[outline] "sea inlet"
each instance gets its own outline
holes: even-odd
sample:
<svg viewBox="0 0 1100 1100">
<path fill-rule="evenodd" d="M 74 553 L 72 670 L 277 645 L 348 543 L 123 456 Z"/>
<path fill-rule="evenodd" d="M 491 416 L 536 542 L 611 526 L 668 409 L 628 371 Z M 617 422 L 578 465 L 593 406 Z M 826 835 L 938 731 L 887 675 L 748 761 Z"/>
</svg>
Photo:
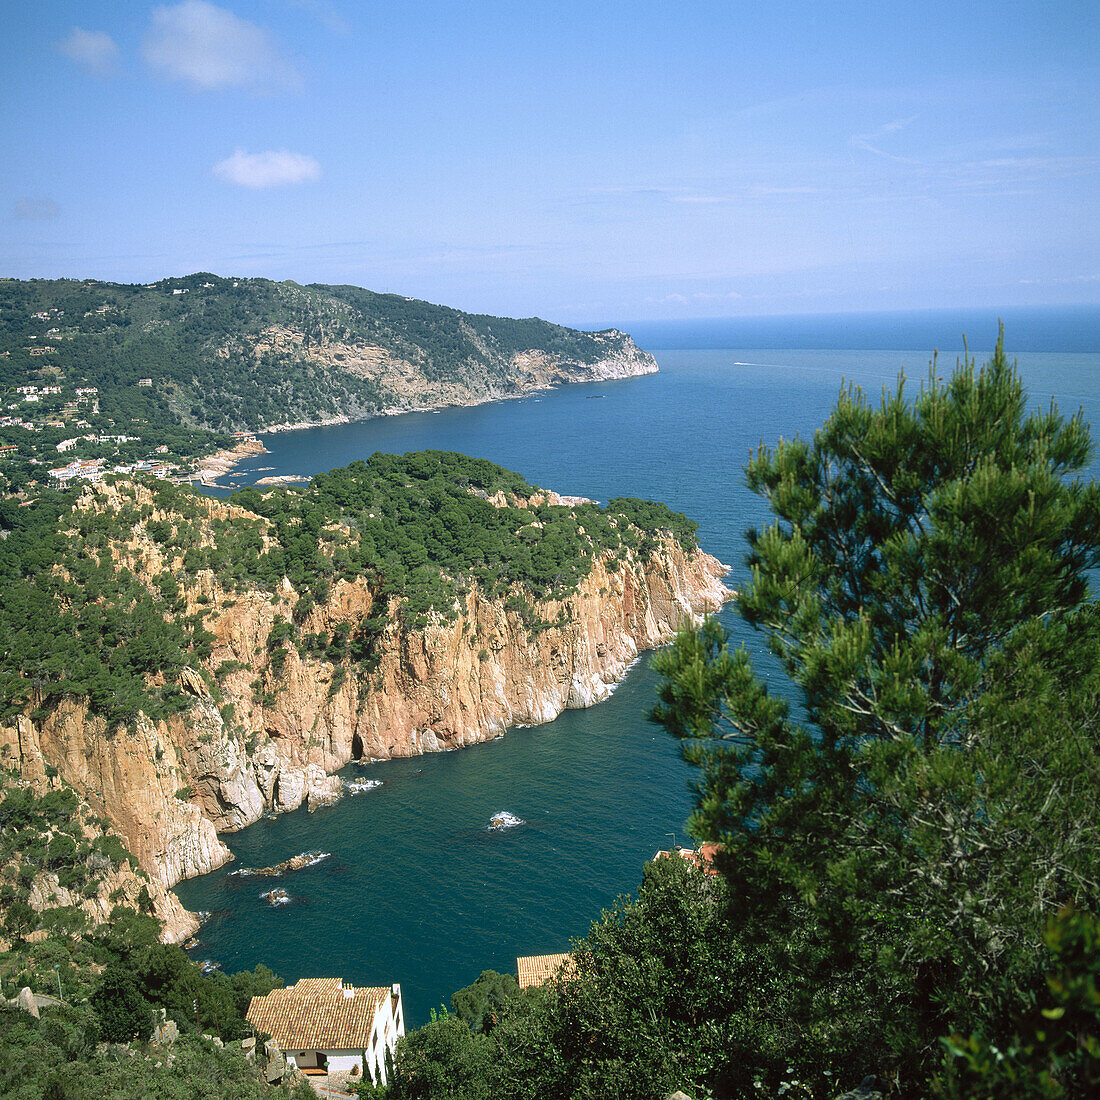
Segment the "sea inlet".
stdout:
<svg viewBox="0 0 1100 1100">
<path fill-rule="evenodd" d="M 342 773 L 355 791 L 330 808 L 269 818 L 225 838 L 237 861 L 176 888 L 186 907 L 212 912 L 192 957 L 213 960 L 228 972 L 265 963 L 287 980 L 327 974 L 361 986 L 401 982 L 410 1025 L 416 1025 L 486 968 L 512 972 L 517 955 L 563 952 L 617 896 L 636 891 L 644 863 L 659 848 L 685 841 L 692 775 L 671 738 L 647 721 L 657 683 L 644 654 L 608 701 L 537 728 L 514 729 L 498 740 L 457 752 L 347 767 Z M 826 416 L 844 379 L 857 382 L 874 398 L 904 369 L 914 388 L 927 374 L 931 347 L 915 351 L 710 349 L 656 352 L 662 373 L 624 381 L 570 386 L 518 400 L 266 436 L 268 450 L 230 475 L 243 486 L 267 475 L 309 475 L 379 452 L 443 448 L 490 459 L 558 492 L 599 499 L 628 495 L 660 500 L 700 522 L 700 544 L 732 567 L 731 585 L 745 583 L 743 531 L 768 519 L 761 502 L 744 487 L 743 466 L 758 444 L 813 431 Z M 1035 407 L 1055 396 L 1066 413 L 1085 407 L 1086 419 L 1100 425 L 1100 355 L 1028 352 L 1019 361 Z M 783 679 L 756 636 L 727 608 L 720 616 L 771 679 Z M 235 875 L 241 867 L 267 867 L 310 849 L 329 857 L 276 879 Z M 989 351 L 997 334 L 993 318 L 986 342 L 971 345 Z M 499 813 L 511 815 L 505 828 L 489 827 Z M 277 885 L 287 897 L 263 898 Z M 954 362 L 940 359 L 942 375 Z"/>
</svg>

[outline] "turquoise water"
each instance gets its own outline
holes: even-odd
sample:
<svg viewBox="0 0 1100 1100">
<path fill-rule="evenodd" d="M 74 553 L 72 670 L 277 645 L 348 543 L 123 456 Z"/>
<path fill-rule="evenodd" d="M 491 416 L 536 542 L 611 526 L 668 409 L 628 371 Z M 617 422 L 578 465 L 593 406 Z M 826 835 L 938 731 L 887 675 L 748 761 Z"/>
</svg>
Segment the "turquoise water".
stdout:
<svg viewBox="0 0 1100 1100">
<path fill-rule="evenodd" d="M 682 833 L 691 806 L 690 771 L 670 738 L 646 721 L 656 681 L 643 657 L 608 702 L 535 729 L 511 730 L 503 739 L 458 752 L 345 769 L 349 777 L 379 779 L 383 785 L 311 815 L 304 811 L 265 820 L 226 839 L 238 862 L 176 888 L 185 906 L 217 913 L 203 929 L 196 957 L 216 959 L 229 971 L 265 962 L 290 982 L 305 975 L 332 975 L 359 985 L 401 981 L 412 1025 L 486 968 L 514 970 L 516 955 L 562 952 L 616 896 L 636 889 L 644 860 Z M 308 475 L 381 451 L 445 448 L 491 459 L 548 488 L 601 500 L 625 494 L 662 500 L 699 521 L 701 545 L 731 566 L 734 586 L 744 580 L 742 533 L 766 518 L 761 504 L 743 485 L 742 466 L 758 443 L 814 430 L 834 402 L 843 378 L 853 380 L 875 395 L 895 382 L 900 368 L 917 381 L 928 371 L 926 351 L 707 350 L 657 352 L 661 374 L 611 383 L 576 385 L 518 400 L 265 437 L 271 453 L 252 460 L 234 476 L 244 485 L 267 473 Z M 1019 363 L 1036 406 L 1056 396 L 1064 412 L 1084 407 L 1087 419 L 1100 427 L 1100 354 L 1024 354 Z M 273 882 L 230 875 L 233 867 L 270 865 L 310 848 L 332 853 L 330 859 L 277 881 L 294 900 L 275 909 L 259 898 Z M 755 651 L 771 676 L 779 677 L 754 637 L 727 608 L 722 620 Z M 487 831 L 491 815 L 508 810 L 526 823 L 500 833 Z"/>
</svg>

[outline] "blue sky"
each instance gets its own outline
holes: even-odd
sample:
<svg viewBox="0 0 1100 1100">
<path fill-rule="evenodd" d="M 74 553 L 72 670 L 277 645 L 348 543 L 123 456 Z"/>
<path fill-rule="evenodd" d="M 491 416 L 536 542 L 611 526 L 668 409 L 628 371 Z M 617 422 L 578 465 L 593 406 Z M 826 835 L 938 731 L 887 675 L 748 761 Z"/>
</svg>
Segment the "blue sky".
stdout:
<svg viewBox="0 0 1100 1100">
<path fill-rule="evenodd" d="M 0 182 L 0 273 L 19 277 L 72 275 L 140 282 L 196 270 L 369 286 L 482 312 L 543 316 L 570 323 L 839 311 L 1100 303 L 1100 5 L 1090 2 L 817 3 L 791 2 L 488 2 L 305 0 L 62 3 L 1 0 L 0 127 L 7 156 Z"/>
</svg>

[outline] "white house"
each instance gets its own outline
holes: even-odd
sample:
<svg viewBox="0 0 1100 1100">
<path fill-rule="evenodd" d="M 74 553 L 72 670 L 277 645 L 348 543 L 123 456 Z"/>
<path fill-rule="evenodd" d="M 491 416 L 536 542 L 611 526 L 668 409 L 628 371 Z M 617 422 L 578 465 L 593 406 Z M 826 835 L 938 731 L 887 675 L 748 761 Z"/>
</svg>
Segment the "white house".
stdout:
<svg viewBox="0 0 1100 1100">
<path fill-rule="evenodd" d="M 385 1084 L 385 1050 L 394 1051 L 398 1037 L 405 1033 L 400 986 L 358 988 L 344 984 L 340 978 L 303 978 L 292 986 L 273 991 L 265 996 L 252 998 L 246 1017 L 256 1031 L 269 1034 L 287 1058 L 309 1076 L 323 1072 L 354 1072 L 364 1065 L 375 1084 Z"/>
</svg>

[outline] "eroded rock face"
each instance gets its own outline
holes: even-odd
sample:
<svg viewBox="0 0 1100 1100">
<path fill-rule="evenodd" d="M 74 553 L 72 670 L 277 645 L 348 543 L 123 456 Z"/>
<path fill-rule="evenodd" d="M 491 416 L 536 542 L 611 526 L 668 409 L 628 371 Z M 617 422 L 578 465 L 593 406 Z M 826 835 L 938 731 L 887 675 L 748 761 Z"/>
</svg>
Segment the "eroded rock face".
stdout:
<svg viewBox="0 0 1100 1100">
<path fill-rule="evenodd" d="M 496 362 L 500 370 L 486 371 L 483 364 L 451 362 L 447 378 L 426 374 L 423 362 L 403 357 L 374 344 L 308 339 L 303 332 L 274 324 L 258 336 L 244 341 L 257 362 L 285 356 L 315 364 L 323 372 L 345 373 L 373 382 L 383 396 L 381 409 L 345 400 L 342 414 L 326 422 L 340 422 L 366 415 L 390 414 L 458 405 L 472 405 L 568 383 L 615 380 L 658 372 L 656 358 L 637 347 L 630 335 L 614 330 L 591 334 L 594 354 L 590 362 L 538 349 L 519 350 L 507 358 L 481 343 L 471 329 L 466 334 L 490 362 Z M 240 343 L 240 337 L 233 337 L 222 351 L 227 355 L 229 343 Z"/>
<path fill-rule="evenodd" d="M 47 784 L 47 764 L 82 797 L 93 813 L 106 817 L 158 889 L 153 902 L 179 939 L 194 929 L 166 889 L 181 879 L 211 871 L 232 857 L 216 834 L 242 828 L 268 812 L 323 805 L 340 796 L 343 784 L 331 774 L 354 758 L 383 759 L 462 747 L 497 737 L 510 726 L 549 722 L 568 707 L 586 707 L 605 699 L 641 651 L 666 643 L 680 626 L 716 609 L 731 595 L 721 582 L 728 569 L 714 558 L 667 539 L 648 559 L 600 560 L 569 597 L 541 602 L 534 609 L 543 625 L 530 629 L 520 612 L 472 587 L 457 605 L 451 622 L 437 615 L 422 630 L 404 630 L 393 603 L 381 609 L 366 579 L 334 583 L 327 600 L 298 618 L 301 636 L 387 613 L 376 667 L 338 666 L 288 645 L 278 673 L 266 643 L 277 616 L 292 622 L 299 596 L 285 578 L 273 592 L 227 592 L 212 573 L 200 572 L 181 589 L 186 615 L 201 610 L 214 641 L 203 671 L 185 670 L 180 684 L 191 699 L 190 709 L 156 724 L 141 716 L 131 727 L 109 731 L 81 700 L 66 699 L 37 723 L 25 714 L 0 729 L 0 764 L 15 763 L 26 781 Z M 147 571 L 173 568 L 150 544 L 138 547 Z M 234 508 L 211 500 L 210 514 L 230 519 Z"/>
<path fill-rule="evenodd" d="M 38 725 L 22 714 L 10 725 L 0 725 L 0 762 L 13 761 L 22 778 L 41 790 L 49 785 L 46 768 L 50 764 L 95 813 L 107 818 L 146 872 L 165 889 L 182 879 L 215 869 L 232 857 L 202 806 L 190 801 L 190 777 L 185 749 L 192 735 L 186 715 L 177 716 L 169 723 L 153 724 L 142 716 L 129 728 L 108 732 L 102 718 L 89 714 L 85 702 L 67 696 Z"/>
</svg>

